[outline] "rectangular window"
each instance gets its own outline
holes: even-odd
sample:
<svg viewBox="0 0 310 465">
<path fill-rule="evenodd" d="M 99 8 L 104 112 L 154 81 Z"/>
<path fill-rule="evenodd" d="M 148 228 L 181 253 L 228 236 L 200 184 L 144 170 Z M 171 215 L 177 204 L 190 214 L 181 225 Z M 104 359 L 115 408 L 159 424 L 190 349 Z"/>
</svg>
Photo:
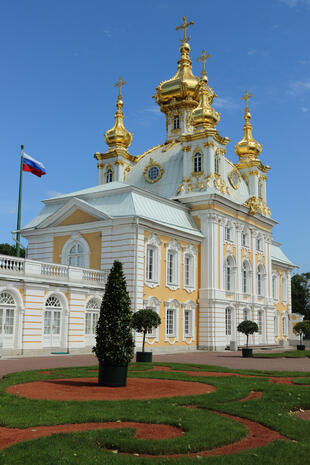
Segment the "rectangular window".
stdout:
<svg viewBox="0 0 310 465">
<path fill-rule="evenodd" d="M 247 291 L 247 271 L 245 270 L 243 270 L 243 293 L 245 293 L 246 295 Z"/>
<path fill-rule="evenodd" d="M 87 312 L 89 313 L 86 313 L 85 318 L 85 334 L 89 335 L 90 333 L 91 335 L 91 313 Z"/>
<path fill-rule="evenodd" d="M 174 253 L 170 252 L 168 252 L 168 256 L 167 271 L 167 281 L 169 284 L 173 284 L 174 282 L 174 261 L 175 256 Z"/>
<path fill-rule="evenodd" d="M 241 238 L 242 246 L 245 247 L 247 246 L 247 235 L 244 233 L 243 232 Z"/>
<path fill-rule="evenodd" d="M 51 334 L 51 318 L 52 312 L 50 311 L 45 311 L 44 316 L 44 334 Z"/>
<path fill-rule="evenodd" d="M 189 256 L 185 256 L 185 286 L 189 287 L 191 285 L 190 278 L 190 267 L 191 261 Z"/>
<path fill-rule="evenodd" d="M 60 334 L 60 312 L 58 311 L 54 311 L 53 326 L 53 334 L 58 335 Z"/>
<path fill-rule="evenodd" d="M 261 273 L 258 273 L 257 278 L 257 283 L 258 295 L 261 296 L 262 294 L 262 278 Z"/>
<path fill-rule="evenodd" d="M 226 309 L 225 312 L 225 331 L 227 336 L 230 335 L 231 335 L 231 311 L 230 309 Z"/>
<path fill-rule="evenodd" d="M 261 336 L 262 335 L 263 323 L 263 316 L 261 311 L 259 311 L 258 314 L 258 332 Z"/>
<path fill-rule="evenodd" d="M 225 227 L 225 240 L 230 241 L 231 241 L 231 228 L 229 227 Z"/>
<path fill-rule="evenodd" d="M 152 248 L 148 247 L 147 250 L 146 269 L 146 279 L 150 281 L 154 280 L 154 251 Z"/>
<path fill-rule="evenodd" d="M 3 328 L 2 330 L 3 322 L 3 311 L 4 313 L 3 309 L 0 309 L 0 334 L 2 334 Z"/>
<path fill-rule="evenodd" d="M 243 321 L 247 321 L 248 319 L 248 314 L 247 310 L 244 310 L 243 313 Z"/>
<path fill-rule="evenodd" d="M 231 270 L 230 266 L 227 266 L 226 269 L 226 290 L 229 291 L 231 290 Z"/>
<path fill-rule="evenodd" d="M 166 335 L 169 336 L 174 337 L 175 335 L 175 310 L 173 309 L 167 309 L 166 316 Z"/>
<path fill-rule="evenodd" d="M 185 310 L 184 313 L 184 336 L 187 337 L 192 337 L 192 310 Z"/>
<path fill-rule="evenodd" d="M 95 335 L 96 333 L 96 329 L 99 318 L 99 314 L 97 313 L 93 313 L 92 330 L 92 334 Z"/>
<path fill-rule="evenodd" d="M 13 335 L 14 325 L 14 309 L 7 309 L 6 312 L 6 316 L 5 320 L 4 329 L 5 334 Z"/>
</svg>

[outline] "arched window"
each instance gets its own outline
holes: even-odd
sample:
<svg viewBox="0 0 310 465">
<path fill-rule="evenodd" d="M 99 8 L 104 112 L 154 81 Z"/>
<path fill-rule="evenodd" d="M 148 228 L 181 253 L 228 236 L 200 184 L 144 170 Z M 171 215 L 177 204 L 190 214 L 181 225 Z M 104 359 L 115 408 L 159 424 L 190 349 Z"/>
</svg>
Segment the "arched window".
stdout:
<svg viewBox="0 0 310 465">
<path fill-rule="evenodd" d="M 52 295 L 47 298 L 45 303 L 44 320 L 44 326 L 43 330 L 44 336 L 44 344 L 50 346 L 60 346 L 61 321 L 61 315 L 62 307 L 60 302 L 57 296 Z"/>
<path fill-rule="evenodd" d="M 85 335 L 90 335 L 94 336 L 96 334 L 96 330 L 97 324 L 99 318 L 100 302 L 98 298 L 92 297 L 88 302 L 86 306 L 85 317 Z"/>
<path fill-rule="evenodd" d="M 225 261 L 224 273 L 225 277 L 225 290 L 228 291 L 233 291 L 234 287 L 234 266 L 233 268 L 234 263 L 233 258 L 230 256 L 228 256 Z"/>
<path fill-rule="evenodd" d="M 15 316 L 16 304 L 14 298 L 7 292 L 2 292 L 0 295 L 0 335 L 3 335 L 4 338 L 8 336 L 12 336 L 14 333 L 14 326 Z"/>
<path fill-rule="evenodd" d="M 111 168 L 109 168 L 106 173 L 106 183 L 109 183 L 113 181 L 113 172 Z"/>
<path fill-rule="evenodd" d="M 174 129 L 178 129 L 180 128 L 180 124 L 179 115 L 175 115 L 174 118 L 173 123 L 174 121 Z"/>
<path fill-rule="evenodd" d="M 220 161 L 218 155 L 215 155 L 214 164 L 214 170 L 215 174 L 219 174 L 219 165 Z"/>
<path fill-rule="evenodd" d="M 264 296 L 264 269 L 263 265 L 258 265 L 257 270 L 257 295 L 260 296 Z"/>
<path fill-rule="evenodd" d="M 230 308 L 228 306 L 225 310 L 225 332 L 226 336 L 231 335 L 232 321 L 232 313 Z"/>
<path fill-rule="evenodd" d="M 281 292 L 282 302 L 286 302 L 287 300 L 287 280 L 285 276 L 282 276 L 281 281 Z"/>
<path fill-rule="evenodd" d="M 83 247 L 81 243 L 79 242 L 78 242 L 72 246 L 69 251 L 68 256 L 68 264 L 72 266 L 81 267 L 85 267 L 85 252 Z"/>
<path fill-rule="evenodd" d="M 194 172 L 201 172 L 202 170 L 202 157 L 201 153 L 197 152 L 194 156 Z"/>
<path fill-rule="evenodd" d="M 248 261 L 244 261 L 242 265 L 242 291 L 245 295 L 246 294 L 250 293 L 250 269 Z"/>
</svg>

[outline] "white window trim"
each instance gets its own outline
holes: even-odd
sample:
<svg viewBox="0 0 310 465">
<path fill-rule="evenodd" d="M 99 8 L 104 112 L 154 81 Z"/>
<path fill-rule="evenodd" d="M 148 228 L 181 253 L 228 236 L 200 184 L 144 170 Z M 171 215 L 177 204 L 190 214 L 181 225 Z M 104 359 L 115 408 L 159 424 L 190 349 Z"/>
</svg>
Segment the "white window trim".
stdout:
<svg viewBox="0 0 310 465">
<path fill-rule="evenodd" d="M 249 232 L 247 228 L 244 228 L 241 232 L 241 247 L 249 249 L 250 248 L 249 243 L 250 245 L 250 237 Z M 246 240 L 244 245 L 242 242 L 242 235 L 245 235 L 246 236 Z"/>
<path fill-rule="evenodd" d="M 262 234 L 258 234 L 256 238 L 256 250 L 259 252 L 263 253 L 264 251 L 264 239 Z M 258 244 L 260 244 L 260 247 L 258 247 Z"/>
<path fill-rule="evenodd" d="M 233 256 L 233 255 L 230 254 L 226 256 L 224 262 L 224 289 L 226 293 L 231 293 L 235 292 L 235 275 L 236 267 L 235 260 Z M 230 258 L 232 263 L 230 267 L 231 269 L 230 283 L 231 283 L 230 289 L 227 289 L 227 283 L 226 268 L 226 264 L 229 258 Z"/>
<path fill-rule="evenodd" d="M 161 303 L 156 297 L 152 296 L 151 296 L 144 300 L 144 308 L 150 308 L 160 316 L 160 303 Z M 159 342 L 159 327 L 158 327 L 154 329 L 152 335 L 148 334 L 146 334 L 146 339 L 145 337 L 146 342 L 150 345 L 152 345 L 155 343 Z"/>
<path fill-rule="evenodd" d="M 246 260 L 243 260 L 241 268 L 241 278 L 242 294 L 246 296 L 249 296 L 251 293 L 252 274 L 251 265 L 248 259 L 244 259 Z M 244 283 L 243 278 L 244 278 L 243 274 L 244 270 L 243 265 L 246 264 L 247 264 L 246 273 L 247 271 L 247 290 L 248 291 L 244 292 Z"/>
<path fill-rule="evenodd" d="M 181 254 L 181 247 L 179 243 L 175 240 L 173 240 L 166 244 L 166 287 L 167 287 L 171 290 L 175 290 L 180 288 L 180 274 L 181 260 L 180 262 Z M 173 283 L 169 283 L 168 280 L 168 258 L 169 252 L 171 252 L 175 255 L 173 274 Z"/>
<path fill-rule="evenodd" d="M 196 304 L 192 301 L 189 300 L 182 304 L 183 313 L 182 316 L 183 323 L 182 332 L 183 337 L 182 340 L 188 345 L 195 341 L 195 337 L 196 317 Z M 191 313 L 192 333 L 190 336 L 186 336 L 185 333 L 185 313 L 186 311 L 190 311 Z"/>
<path fill-rule="evenodd" d="M 224 241 L 227 243 L 234 243 L 234 229 L 232 224 L 230 220 L 228 221 L 227 221 L 224 227 Z M 231 237 L 227 238 L 227 233 L 228 229 L 230 231 L 229 236 Z"/>
<path fill-rule="evenodd" d="M 183 249 L 183 288 L 189 293 L 193 292 L 196 288 L 196 279 L 197 257 L 197 250 L 194 246 L 190 244 Z M 191 258 L 190 274 L 192 278 L 189 285 L 186 285 L 186 277 L 185 260 L 186 256 L 190 256 Z"/>
<path fill-rule="evenodd" d="M 156 287 L 160 285 L 160 281 L 161 249 L 161 242 L 156 234 L 152 233 L 145 241 L 145 265 L 144 270 L 145 286 L 152 288 Z M 154 251 L 154 280 L 147 280 L 147 247 L 152 247 Z"/>
<path fill-rule="evenodd" d="M 277 338 L 278 338 L 280 333 L 279 330 L 279 315 L 278 311 L 275 311 L 274 314 L 274 337 Z"/>
<path fill-rule="evenodd" d="M 284 274 L 282 274 L 281 279 L 281 299 L 282 303 L 286 304 L 287 302 L 287 293 L 288 295 L 287 288 L 288 280 L 286 275 Z M 284 288 L 285 292 L 283 292 L 283 290 Z M 284 282 L 284 287 L 283 284 L 283 280 Z"/>
<path fill-rule="evenodd" d="M 266 272 L 265 268 L 263 264 L 259 264 L 257 265 L 256 274 L 256 289 L 257 297 L 261 298 L 265 297 L 266 293 Z M 261 275 L 262 279 L 261 284 L 261 291 L 262 291 L 259 295 L 258 288 L 258 278 L 259 268 L 260 266 L 262 270 Z"/>
<path fill-rule="evenodd" d="M 282 337 L 287 337 L 288 335 L 288 316 L 287 312 L 283 312 L 281 315 L 282 333 Z"/>
<path fill-rule="evenodd" d="M 167 342 L 172 345 L 174 345 L 179 339 L 179 311 L 180 305 L 178 301 L 174 299 L 170 299 L 169 301 L 165 302 L 165 322 L 164 320 L 165 328 L 165 342 Z M 167 316 L 167 312 L 168 308 L 170 311 L 170 309 L 174 310 L 175 322 L 175 335 L 173 336 L 167 335 L 166 328 Z"/>
<path fill-rule="evenodd" d="M 232 307 L 228 306 L 226 307 L 225 308 L 225 337 L 226 337 L 230 336 L 232 339 L 233 333 L 233 311 Z M 227 314 L 228 314 L 227 310 L 229 311 L 230 319 L 230 334 L 227 333 L 227 328 L 228 326 L 227 322 L 228 322 L 227 318 Z"/>
<path fill-rule="evenodd" d="M 84 257 L 84 266 L 80 268 L 89 268 L 89 263 L 90 251 L 89 246 L 86 240 L 78 233 L 74 233 L 66 242 L 63 247 L 61 257 L 61 263 L 64 264 L 68 265 L 69 263 L 69 253 L 72 247 L 77 244 L 80 243 L 80 244 L 85 252 L 83 253 Z"/>
<path fill-rule="evenodd" d="M 273 272 L 272 275 L 272 281 L 271 279 L 272 285 L 272 297 L 275 302 L 278 302 L 279 300 L 279 276 L 277 272 Z M 274 277 L 275 279 L 275 287 L 274 289 L 273 283 Z"/>
</svg>

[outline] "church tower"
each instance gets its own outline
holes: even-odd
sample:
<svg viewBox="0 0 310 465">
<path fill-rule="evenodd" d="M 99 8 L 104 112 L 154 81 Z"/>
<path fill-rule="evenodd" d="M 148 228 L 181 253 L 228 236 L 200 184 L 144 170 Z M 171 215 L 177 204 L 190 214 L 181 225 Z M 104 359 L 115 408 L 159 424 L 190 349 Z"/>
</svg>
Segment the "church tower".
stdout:
<svg viewBox="0 0 310 465">
<path fill-rule="evenodd" d="M 124 127 L 124 115 L 122 109 L 124 104 L 121 93 L 121 88 L 126 82 L 120 77 L 118 81 L 114 86 L 119 88 L 119 91 L 116 104 L 115 122 L 113 127 L 105 133 L 105 140 L 108 146 L 108 151 L 105 153 L 96 152 L 94 156 L 98 161 L 98 184 L 103 184 L 115 181 L 123 182 L 128 172 L 130 171 L 134 157 L 129 154 L 128 148 L 132 141 L 132 134 Z"/>
<path fill-rule="evenodd" d="M 157 88 L 154 97 L 161 110 L 166 115 L 166 138 L 167 142 L 178 140 L 182 134 L 188 134 L 193 132 L 191 121 L 192 110 L 198 106 L 199 99 L 198 88 L 199 78 L 194 75 L 192 71 L 192 63 L 189 56 L 190 48 L 189 42 L 190 36 L 186 37 L 186 31 L 188 27 L 194 24 L 191 20 L 189 23 L 184 15 L 182 24 L 175 29 L 178 30 L 183 29 L 184 36 L 181 42 L 180 50 L 181 56 L 178 62 L 178 66 L 177 73 L 171 79 L 161 82 Z"/>
</svg>

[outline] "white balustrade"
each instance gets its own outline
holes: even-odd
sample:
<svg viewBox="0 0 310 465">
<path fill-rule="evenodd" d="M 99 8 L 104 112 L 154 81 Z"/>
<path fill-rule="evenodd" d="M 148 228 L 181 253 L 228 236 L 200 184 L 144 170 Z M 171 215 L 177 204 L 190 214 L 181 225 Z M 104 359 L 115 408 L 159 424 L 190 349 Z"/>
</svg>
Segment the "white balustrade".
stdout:
<svg viewBox="0 0 310 465">
<path fill-rule="evenodd" d="M 59 264 L 50 263 L 8 256 L 4 255 L 0 255 L 0 278 L 3 276 L 16 274 L 20 280 L 21 275 L 26 281 L 27 278 L 40 279 L 41 283 L 45 281 L 49 283 L 62 281 L 68 284 L 72 282 L 77 283 L 86 283 L 91 286 L 91 285 L 103 287 L 106 282 L 107 275 L 107 271 L 93 270 Z"/>
</svg>

